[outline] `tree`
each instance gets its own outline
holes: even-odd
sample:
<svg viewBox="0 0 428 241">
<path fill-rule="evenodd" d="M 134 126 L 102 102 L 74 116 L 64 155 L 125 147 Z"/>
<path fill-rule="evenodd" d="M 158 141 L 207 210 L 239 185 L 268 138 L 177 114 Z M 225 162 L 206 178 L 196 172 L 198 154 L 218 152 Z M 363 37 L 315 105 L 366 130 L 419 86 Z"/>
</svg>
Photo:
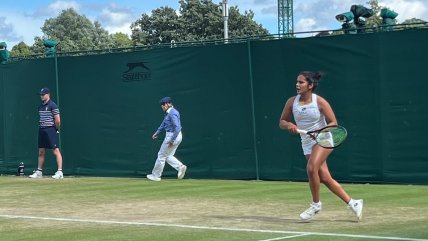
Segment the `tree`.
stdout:
<svg viewBox="0 0 428 241">
<path fill-rule="evenodd" d="M 180 13 L 181 19 L 184 24 L 183 35 L 192 37 L 190 39 L 200 40 L 213 39 L 220 39 L 224 37 L 224 22 L 221 4 L 215 4 L 210 0 L 180 0 Z M 228 26 L 229 36 L 233 38 L 254 36 L 267 35 L 270 33 L 262 25 L 258 24 L 253 20 L 255 14 L 250 10 L 241 14 L 237 6 L 231 6 L 229 10 Z"/>
<path fill-rule="evenodd" d="M 178 15 L 174 9 L 167 7 L 163 7 L 153 10 L 151 15 L 145 14 L 131 25 L 132 33 L 131 38 L 135 44 L 145 44 L 170 43 L 172 40 L 177 41 L 195 41 L 215 39 L 220 39 L 224 36 L 222 8 L 220 4 L 215 4 L 210 0 L 179 0 L 180 6 Z M 231 38 L 252 36 L 259 35 L 268 35 L 269 32 L 253 20 L 254 14 L 251 10 L 241 15 L 237 6 L 229 8 L 229 35 Z"/>
<path fill-rule="evenodd" d="M 182 39 L 179 41 L 194 41 L 198 40 L 219 39 L 223 37 L 222 30 L 223 29 L 222 25 L 223 19 L 221 11 L 220 6 L 215 4 L 209 0 L 180 0 L 180 16 L 181 28 L 180 30 Z"/>
<path fill-rule="evenodd" d="M 87 18 L 78 14 L 74 9 L 70 8 L 64 11 L 57 17 L 46 20 L 42 28 L 42 32 L 49 38 L 59 42 L 59 46 L 62 51 L 68 51 L 87 50 L 109 48 L 113 46 L 113 40 L 106 30 L 101 27 L 100 23 L 96 21 L 93 23 Z M 35 45 L 37 45 L 37 38 L 36 41 Z"/>
<path fill-rule="evenodd" d="M 114 48 L 132 47 L 132 41 L 129 37 L 129 36 L 123 33 L 119 32 L 118 33 L 112 34 L 112 38 L 114 42 Z"/>
<path fill-rule="evenodd" d="M 14 46 L 11 51 L 11 56 L 13 57 L 26 56 L 34 54 L 30 46 L 26 45 L 22 40 L 21 42 Z"/>
<path fill-rule="evenodd" d="M 378 17 L 382 7 L 380 6 L 379 5 L 378 0 L 370 0 L 366 3 L 370 5 L 370 7 L 373 11 L 373 15 L 370 17 L 366 19 L 366 27 L 372 27 L 373 29 L 373 31 L 377 31 L 379 26 L 383 25 L 382 24 L 382 19 Z"/>
<path fill-rule="evenodd" d="M 366 3 L 369 4 L 374 13 L 373 16 L 367 19 L 367 25 L 370 26 L 376 27 L 378 30 L 378 27 L 383 25 L 381 17 L 378 17 L 380 12 L 384 7 L 380 6 L 378 2 L 378 0 L 370 0 Z M 400 29 L 405 28 L 403 29 L 412 28 L 416 28 L 427 27 L 428 23 L 427 22 L 420 19 L 415 18 L 411 18 L 406 20 L 401 23 L 402 25 L 404 24 L 406 26 L 402 26 L 394 28 L 395 29 Z M 391 9 L 386 8 L 390 11 Z"/>
<path fill-rule="evenodd" d="M 31 47 L 34 54 L 44 54 L 46 50 L 45 49 L 44 45 L 43 44 L 43 39 L 40 37 L 36 36 L 34 39 L 34 43 L 32 47 Z"/>
<path fill-rule="evenodd" d="M 410 18 L 412 19 L 408 19 L 402 22 L 401 24 L 405 26 L 402 27 L 406 29 L 411 28 L 427 28 L 428 26 L 428 22 L 425 21 L 417 18 Z"/>
<path fill-rule="evenodd" d="M 176 31 L 182 28 L 179 22 L 179 18 L 175 10 L 169 7 L 162 7 L 157 9 L 153 10 L 151 15 L 146 14 L 142 14 L 142 17 L 131 25 L 132 33 L 131 37 L 134 44 L 142 44 L 147 45 L 159 43 L 168 43 L 172 40 L 180 40 L 179 31 Z"/>
<path fill-rule="evenodd" d="M 251 10 L 245 11 L 243 15 L 241 15 L 237 6 L 230 8 L 229 13 L 229 34 L 233 37 L 241 37 L 254 36 L 267 35 L 269 34 L 268 30 L 264 29 L 262 25 L 257 23 L 253 20 L 254 14 Z"/>
</svg>

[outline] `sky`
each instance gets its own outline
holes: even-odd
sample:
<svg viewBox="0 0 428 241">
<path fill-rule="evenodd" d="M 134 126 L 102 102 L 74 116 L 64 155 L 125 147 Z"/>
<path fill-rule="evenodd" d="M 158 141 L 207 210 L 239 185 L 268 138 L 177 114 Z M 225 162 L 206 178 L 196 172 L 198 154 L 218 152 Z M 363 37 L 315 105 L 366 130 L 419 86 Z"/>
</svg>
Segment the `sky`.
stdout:
<svg viewBox="0 0 428 241">
<path fill-rule="evenodd" d="M 179 6 L 179 0 L 2 0 L 0 7 L 0 42 L 6 42 L 9 50 L 15 45 L 22 41 L 31 46 L 34 42 L 34 36 L 44 37 L 41 28 L 47 19 L 57 17 L 63 9 L 73 8 L 81 15 L 85 16 L 91 20 L 100 22 L 102 27 L 111 33 L 121 32 L 131 35 L 130 25 L 141 17 L 143 13 L 150 14 L 152 10 L 163 6 L 168 6 L 178 10 Z M 294 22 L 294 32 L 340 29 L 342 24 L 334 18 L 337 14 L 349 11 L 351 5 L 360 4 L 369 7 L 368 0 L 294 0 L 293 8 Z M 272 34 L 278 33 L 277 0 L 228 0 L 229 6 L 237 6 L 242 14 L 245 10 L 251 10 L 255 13 L 254 20 L 265 28 Z M 393 10 L 399 14 L 396 19 L 399 23 L 411 18 L 418 18 L 428 22 L 428 0 L 379 0 L 379 5 Z M 222 0 L 212 0 L 216 3 Z"/>
</svg>

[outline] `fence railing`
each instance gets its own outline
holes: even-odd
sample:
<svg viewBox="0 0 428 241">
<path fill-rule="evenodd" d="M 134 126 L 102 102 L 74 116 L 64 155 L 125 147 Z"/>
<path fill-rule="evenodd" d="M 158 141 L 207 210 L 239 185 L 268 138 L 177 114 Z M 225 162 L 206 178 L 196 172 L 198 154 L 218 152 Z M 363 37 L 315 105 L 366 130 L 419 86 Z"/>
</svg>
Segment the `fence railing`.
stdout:
<svg viewBox="0 0 428 241">
<path fill-rule="evenodd" d="M 344 29 L 320 30 L 296 32 L 284 34 L 276 34 L 256 36 L 251 36 L 235 38 L 192 41 L 172 41 L 169 43 L 162 43 L 146 45 L 137 45 L 129 47 L 83 50 L 62 52 L 58 51 L 56 54 L 57 57 L 66 56 L 74 56 L 93 55 L 113 53 L 117 53 L 141 51 L 150 49 L 165 48 L 191 47 L 200 46 L 234 44 L 252 41 L 272 40 L 286 38 L 324 37 L 325 36 L 348 34 L 365 34 L 388 31 L 400 31 L 412 29 L 428 29 L 428 22 L 417 22 L 419 23 L 402 24 L 386 25 L 372 26 L 361 28 L 355 28 L 346 30 Z M 9 61 L 17 61 L 27 59 L 48 58 L 54 56 L 48 56 L 43 53 L 39 54 L 35 54 L 23 56 L 17 56 L 11 57 Z"/>
</svg>

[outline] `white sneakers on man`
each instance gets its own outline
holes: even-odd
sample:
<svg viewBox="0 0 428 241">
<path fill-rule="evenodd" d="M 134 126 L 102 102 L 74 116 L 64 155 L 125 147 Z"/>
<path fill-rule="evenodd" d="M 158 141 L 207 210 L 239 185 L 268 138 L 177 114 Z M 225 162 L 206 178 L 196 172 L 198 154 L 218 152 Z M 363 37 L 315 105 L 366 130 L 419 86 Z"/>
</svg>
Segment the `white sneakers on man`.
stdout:
<svg viewBox="0 0 428 241">
<path fill-rule="evenodd" d="M 302 221 L 310 221 L 315 215 L 316 214 L 320 211 L 321 211 L 322 207 L 322 203 L 320 202 L 316 203 L 312 202 L 310 205 L 310 207 L 300 214 L 300 217 Z"/>
<path fill-rule="evenodd" d="M 183 179 L 185 175 L 187 168 L 187 166 L 185 165 L 183 165 L 179 167 L 178 173 L 177 177 L 178 175 L 178 179 Z"/>
<path fill-rule="evenodd" d="M 42 171 L 36 170 L 33 174 L 29 175 L 30 178 L 43 178 Z M 58 171 L 51 177 L 54 179 L 62 179 L 64 178 L 63 173 L 62 171 Z"/>
<path fill-rule="evenodd" d="M 63 176 L 63 172 L 62 171 L 58 171 L 55 173 L 56 174 L 51 177 L 54 179 L 63 179 L 64 177 Z"/>
<path fill-rule="evenodd" d="M 363 200 L 361 199 L 357 200 L 352 200 L 348 205 L 348 206 L 356 216 L 358 221 L 361 221 L 362 217 L 363 205 Z"/>
<path fill-rule="evenodd" d="M 37 170 L 32 174 L 28 176 L 31 178 L 42 178 L 43 176 L 42 175 L 42 171 Z"/>
<path fill-rule="evenodd" d="M 157 177 L 152 174 L 148 174 L 147 177 L 149 180 L 156 181 L 161 181 L 161 178 L 159 177 Z"/>
<path fill-rule="evenodd" d="M 177 179 L 183 179 L 185 175 L 187 168 L 187 166 L 185 165 L 181 165 L 179 168 L 177 177 L 179 178 Z M 152 174 L 149 174 L 145 177 L 147 177 L 147 179 L 154 181 L 161 181 L 161 178 L 156 176 Z"/>
</svg>

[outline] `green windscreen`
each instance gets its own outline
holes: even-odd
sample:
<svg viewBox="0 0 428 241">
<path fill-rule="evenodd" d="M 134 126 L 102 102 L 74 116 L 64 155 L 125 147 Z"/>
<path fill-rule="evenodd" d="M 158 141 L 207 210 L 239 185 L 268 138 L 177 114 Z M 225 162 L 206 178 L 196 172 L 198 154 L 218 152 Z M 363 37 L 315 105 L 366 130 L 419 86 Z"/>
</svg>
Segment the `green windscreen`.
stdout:
<svg viewBox="0 0 428 241">
<path fill-rule="evenodd" d="M 423 139 L 427 131 L 424 127 L 428 109 L 424 96 L 416 93 L 427 88 L 428 84 L 424 79 L 427 29 L 320 37 L 249 41 L 236 44 L 211 45 L 180 48 L 162 48 L 140 51 L 81 56 L 55 57 L 15 61 L 0 65 L 0 121 L 1 125 L 0 156 L 0 173 L 14 174 L 19 162 L 24 161 L 27 175 L 37 167 L 37 148 L 39 89 L 46 86 L 52 90 L 51 98 L 59 104 L 61 115 L 61 148 L 64 160 L 64 171 L 66 175 L 116 176 L 143 177 L 152 170 L 163 136 L 158 140 L 150 139 L 164 117 L 158 101 L 165 96 L 170 96 L 181 115 L 183 140 L 175 156 L 188 166 L 187 178 L 259 179 L 266 180 L 306 180 L 306 161 L 302 151 L 299 137 L 279 129 L 279 118 L 287 98 L 296 95 L 295 87 L 297 75 L 302 71 L 323 71 L 325 75 L 315 92 L 330 102 L 338 122 L 348 130 L 347 140 L 330 155 L 328 164 L 333 176 L 338 180 L 353 182 L 426 184 L 428 179 L 428 143 Z M 48 151 L 44 172 L 48 174 L 56 170 L 56 162 Z M 166 164 L 164 178 L 176 178 L 176 171 Z"/>
</svg>

